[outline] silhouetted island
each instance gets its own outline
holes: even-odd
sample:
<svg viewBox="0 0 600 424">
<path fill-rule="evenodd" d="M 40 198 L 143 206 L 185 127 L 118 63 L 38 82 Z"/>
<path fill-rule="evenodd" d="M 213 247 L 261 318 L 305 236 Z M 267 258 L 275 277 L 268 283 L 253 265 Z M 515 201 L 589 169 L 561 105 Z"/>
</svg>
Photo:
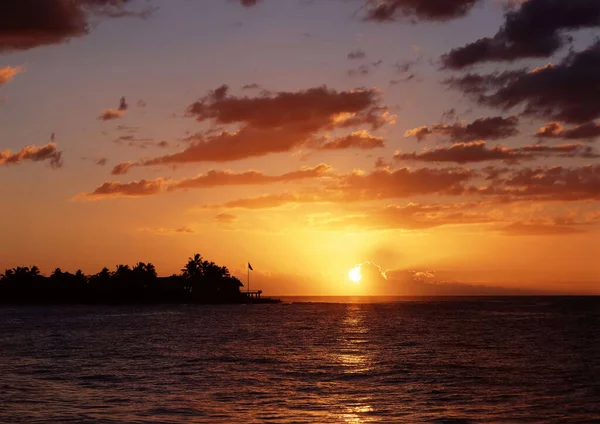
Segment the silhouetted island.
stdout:
<svg viewBox="0 0 600 424">
<path fill-rule="evenodd" d="M 38 267 L 19 267 L 6 270 L 0 277 L 0 304 L 153 304 L 176 303 L 232 304 L 241 303 L 278 303 L 279 299 L 261 298 L 261 291 L 247 292 L 240 290 L 244 286 L 239 279 L 231 275 L 228 269 L 203 259 L 199 253 L 190 258 L 180 274 L 175 274 L 169 277 L 158 277 L 154 264 L 138 262 L 132 269 L 127 265 L 118 265 L 113 273 L 106 267 L 96 274 L 87 276 L 80 269 L 74 274 L 57 269 L 48 277 L 41 275 Z"/>
</svg>

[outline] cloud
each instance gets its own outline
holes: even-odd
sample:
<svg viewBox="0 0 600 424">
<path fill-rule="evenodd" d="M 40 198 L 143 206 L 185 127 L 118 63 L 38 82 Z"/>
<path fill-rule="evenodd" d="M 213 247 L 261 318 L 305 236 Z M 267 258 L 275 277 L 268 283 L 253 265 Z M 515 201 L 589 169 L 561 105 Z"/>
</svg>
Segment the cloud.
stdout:
<svg viewBox="0 0 600 424">
<path fill-rule="evenodd" d="M 536 132 L 535 136 L 539 138 L 556 138 L 572 140 L 576 139 L 593 140 L 600 137 L 600 124 L 593 122 L 589 122 L 570 129 L 565 129 L 559 122 L 550 122 Z"/>
<path fill-rule="evenodd" d="M 459 18 L 466 16 L 468 13 L 479 0 L 371 0 L 365 0 L 367 13 L 365 19 L 371 21 L 382 22 L 386 22 L 398 20 L 402 18 L 408 18 L 420 20 L 443 21 Z"/>
<path fill-rule="evenodd" d="M 526 223 L 518 222 L 501 227 L 499 230 L 502 234 L 509 236 L 533 236 L 556 235 L 567 235 L 585 232 L 580 229 L 562 225 Z"/>
<path fill-rule="evenodd" d="M 132 162 L 125 162 L 117 165 L 112 169 L 111 174 L 114 175 L 122 175 L 127 173 L 130 168 L 134 165 Z"/>
<path fill-rule="evenodd" d="M 460 69 L 479 63 L 486 62 L 514 61 L 518 59 L 548 57 L 573 40 L 571 36 L 566 35 L 564 31 L 596 27 L 600 26 L 600 3 L 595 0 L 577 0 L 573 1 L 555 0 L 527 0 L 517 9 L 507 11 L 503 25 L 494 37 L 480 39 L 463 47 L 452 50 L 441 58 L 445 68 Z"/>
<path fill-rule="evenodd" d="M 499 146 L 488 148 L 485 141 L 478 141 L 476 142 L 457 143 L 447 147 L 441 147 L 439 146 L 432 150 L 427 149 L 420 153 L 402 153 L 398 152 L 394 155 L 394 159 L 398 161 L 446 162 L 453 162 L 461 164 L 496 160 L 501 160 L 507 162 L 517 162 L 530 156 L 515 149 Z"/>
<path fill-rule="evenodd" d="M 239 173 L 227 170 L 211 170 L 204 174 L 201 174 L 193 178 L 179 180 L 170 183 L 168 187 L 169 191 L 194 188 L 210 188 L 220 186 L 251 185 L 258 185 L 297 181 L 309 179 L 319 178 L 330 175 L 332 168 L 328 165 L 322 163 L 312 168 L 303 167 L 298 170 L 275 176 L 266 175 L 258 171 L 250 171 Z"/>
<path fill-rule="evenodd" d="M 416 59 L 411 61 L 412 60 L 405 60 L 401 62 L 399 62 L 394 65 L 395 71 L 396 73 L 400 75 L 404 75 L 408 73 L 418 64 L 419 64 L 422 59 L 422 56 L 420 56 Z"/>
<path fill-rule="evenodd" d="M 259 1 L 263 1 L 261 0 L 240 0 L 241 5 L 245 7 L 249 7 L 257 5 Z"/>
<path fill-rule="evenodd" d="M 343 201 L 353 201 L 408 197 L 429 194 L 449 194 L 463 191 L 462 184 L 474 177 L 474 171 L 463 168 L 422 168 L 414 170 L 405 167 L 395 170 L 377 169 L 369 173 L 365 173 L 361 171 L 356 171 L 350 174 L 343 175 L 330 184 L 329 190 L 337 190 Z"/>
<path fill-rule="evenodd" d="M 355 90 L 338 92 L 324 86 L 296 92 L 263 93 L 255 97 L 240 97 L 228 96 L 228 86 L 222 86 L 209 93 L 206 97 L 190 106 L 187 111 L 187 116 L 194 117 L 200 122 L 210 121 L 215 125 L 229 125 L 236 124 L 240 127 L 234 131 L 226 131 L 197 134 L 189 138 L 189 146 L 180 152 L 138 162 L 135 166 L 144 166 L 207 162 L 225 162 L 263 156 L 272 153 L 286 152 L 306 144 L 325 131 L 363 126 L 375 130 L 385 125 L 394 123 L 395 116 L 390 114 L 388 108 L 380 104 L 380 94 L 375 90 Z"/>
<path fill-rule="evenodd" d="M 373 208 L 366 208 L 359 212 L 351 215 L 338 217 L 331 219 L 326 218 L 316 222 L 316 226 L 321 226 L 333 230 L 386 230 L 390 229 L 413 230 L 421 230 L 450 225 L 480 224 L 494 222 L 491 218 L 481 213 L 469 213 L 464 211 L 476 208 L 476 204 L 422 204 L 410 203 L 403 206 L 395 205 Z"/>
<path fill-rule="evenodd" d="M 108 160 L 106 159 L 108 158 L 101 158 L 97 160 L 96 159 L 95 164 L 96 164 L 100 166 L 105 166 Z"/>
<path fill-rule="evenodd" d="M 418 141 L 422 141 L 426 138 L 432 135 L 441 135 L 454 142 L 459 141 L 466 142 L 480 140 L 493 140 L 509 138 L 518 134 L 518 128 L 519 120 L 517 116 L 511 116 L 504 118 L 500 116 L 495 117 L 479 118 L 472 122 L 467 124 L 459 122 L 450 125 L 442 123 L 433 125 L 430 127 L 424 126 L 406 131 L 404 137 L 416 137 Z"/>
<path fill-rule="evenodd" d="M 27 146 L 17 152 L 13 153 L 9 150 L 0 151 L 0 165 L 14 165 L 19 164 L 24 161 L 31 161 L 35 162 L 44 161 L 49 161 L 51 168 L 60 168 L 62 165 L 62 152 L 58 151 L 56 143 L 50 143 L 43 146 Z"/>
<path fill-rule="evenodd" d="M 565 201 L 600 200 L 600 165 L 585 165 L 587 166 L 569 168 L 560 166 L 549 167 L 523 168 L 506 175 L 502 179 L 496 180 L 484 187 L 470 188 L 470 192 L 509 200 L 512 199 L 534 201 Z"/>
<path fill-rule="evenodd" d="M 166 148 L 170 146 L 167 141 L 163 141 L 157 142 L 150 138 L 138 138 L 133 135 L 127 135 L 123 136 L 120 136 L 112 142 L 121 145 L 125 145 L 131 147 L 135 147 L 145 149 L 149 147 L 155 147 Z"/>
<path fill-rule="evenodd" d="M 122 118 L 125 114 L 129 106 L 126 101 L 125 97 L 121 97 L 119 102 L 118 109 L 111 109 L 111 108 L 103 110 L 98 118 L 99 120 L 106 121 Z"/>
<path fill-rule="evenodd" d="M 408 82 L 416 78 L 416 76 L 415 74 L 411 74 L 407 76 L 407 77 L 399 79 L 393 79 L 389 81 L 389 84 L 392 86 Z"/>
<path fill-rule="evenodd" d="M 526 115 L 575 124 L 584 124 L 600 117 L 600 101 L 595 89 L 600 83 L 600 39 L 584 51 L 570 53 L 559 65 L 550 65 L 530 71 L 524 70 L 508 71 L 483 75 L 471 74 L 447 79 L 446 83 L 474 97 L 480 104 L 507 110 L 520 105 Z"/>
<path fill-rule="evenodd" d="M 121 111 L 125 111 L 127 110 L 129 106 L 126 101 L 125 97 L 121 97 L 120 102 L 119 100 L 119 105 L 118 110 Z"/>
<path fill-rule="evenodd" d="M 91 193 L 83 193 L 75 196 L 75 199 L 95 200 L 108 198 L 125 197 L 145 197 L 155 195 L 161 192 L 165 186 L 166 182 L 163 178 L 159 178 L 152 180 L 142 180 L 128 183 L 114 182 L 106 182 L 97 188 Z"/>
<path fill-rule="evenodd" d="M 448 147 L 443 147 L 439 146 L 433 149 L 426 149 L 420 153 L 403 153 L 399 152 L 395 153 L 394 158 L 397 161 L 445 162 L 452 162 L 460 164 L 489 161 L 503 161 L 507 163 L 515 163 L 527 159 L 531 160 L 537 158 L 555 155 L 561 157 L 571 157 L 594 158 L 599 157 L 590 146 L 585 146 L 579 143 L 573 144 L 566 144 L 558 146 L 548 146 L 539 144 L 513 148 L 500 146 L 488 147 L 486 141 L 476 141 L 472 142 L 456 143 Z"/>
<path fill-rule="evenodd" d="M 424 168 L 413 170 L 406 168 L 394 170 L 383 168 L 367 173 L 360 171 L 355 171 L 349 174 L 333 176 L 321 186 L 293 193 L 271 194 L 248 198 L 243 198 L 217 205 L 206 205 L 202 208 L 230 208 L 263 209 L 275 208 L 289 204 L 327 203 L 348 203 L 395 198 L 405 198 L 415 196 L 431 194 L 440 194 L 455 195 L 465 192 L 464 184 L 476 176 L 474 171 L 463 168 L 444 168 L 440 169 Z"/>
<path fill-rule="evenodd" d="M 7 66 L 5 67 L 1 67 L 0 70 L 0 87 L 12 81 L 14 77 L 15 76 L 23 72 L 24 68 L 25 67 L 19 66 L 15 67 Z"/>
<path fill-rule="evenodd" d="M 99 116 L 98 119 L 103 121 L 107 121 L 122 118 L 125 114 L 125 112 L 121 110 L 116 109 L 112 109 L 108 108 L 110 109 L 103 110 Z"/>
<path fill-rule="evenodd" d="M 359 49 L 358 49 L 351 52 L 347 55 L 347 58 L 351 60 L 358 59 L 362 59 L 366 57 L 366 53 L 363 51 Z"/>
<path fill-rule="evenodd" d="M 87 198 L 126 197 L 137 197 L 155 195 L 168 191 L 247 185 L 261 185 L 279 183 L 286 183 L 332 176 L 332 168 L 328 165 L 322 163 L 314 167 L 303 167 L 295 171 L 273 176 L 264 174 L 253 170 L 239 173 L 228 170 L 211 170 L 204 174 L 197 175 L 196 177 L 178 180 L 166 180 L 162 178 L 151 180 L 142 180 L 128 183 L 112 182 L 106 182 L 90 193 L 77 195 L 80 197 Z M 119 175 L 124 173 L 122 169 L 117 169 L 119 165 L 113 169 L 112 175 Z"/>
<path fill-rule="evenodd" d="M 231 225 L 232 224 L 237 220 L 237 216 L 235 215 L 230 214 L 226 213 L 221 213 L 215 216 L 215 221 L 216 221 L 221 224 L 227 225 Z"/>
<path fill-rule="evenodd" d="M 55 0 L 19 0 L 3 2 L 0 8 L 0 52 L 19 50 L 25 50 L 40 46 L 62 43 L 72 38 L 87 35 L 90 30 L 90 18 L 112 18 L 126 16 L 147 16 L 152 10 L 145 10 L 137 13 L 124 8 L 130 0 L 79 0 L 75 1 Z"/>
<path fill-rule="evenodd" d="M 364 76 L 368 75 L 369 74 L 371 69 L 369 65 L 364 65 L 364 64 L 359 66 L 355 69 L 351 69 L 347 71 L 347 75 L 351 77 Z"/>
<path fill-rule="evenodd" d="M 329 203 L 325 196 L 314 193 L 282 193 L 280 194 L 267 194 L 254 197 L 236 199 L 222 204 L 206 205 L 202 206 L 201 209 L 235 208 L 256 210 L 277 208 L 285 205 L 292 204 L 323 203 Z"/>
<path fill-rule="evenodd" d="M 338 150 L 354 148 L 366 150 L 384 147 L 384 138 L 372 136 L 368 131 L 362 130 L 346 136 L 334 138 L 330 140 L 329 138 L 323 138 L 317 148 L 321 150 Z"/>
<path fill-rule="evenodd" d="M 147 104 L 143 99 L 139 99 L 141 100 L 138 100 L 136 105 L 141 108 L 143 108 L 147 106 Z"/>
<path fill-rule="evenodd" d="M 119 131 L 122 131 L 130 133 L 134 133 L 138 132 L 140 128 L 139 127 L 129 126 L 120 124 L 115 128 Z"/>
<path fill-rule="evenodd" d="M 148 232 L 160 235 L 187 234 L 193 234 L 196 232 L 192 228 L 185 226 L 184 227 L 174 228 L 157 227 L 151 228 L 141 228 L 137 231 Z"/>
<path fill-rule="evenodd" d="M 580 143 L 572 143 L 570 144 L 565 144 L 554 146 L 549 146 L 541 144 L 529 145 L 515 149 L 517 151 L 531 154 L 536 157 L 542 157 L 550 155 L 555 155 L 559 157 L 568 157 L 572 158 L 574 157 L 587 158 L 591 159 L 600 157 L 591 146 L 586 146 Z"/>
<path fill-rule="evenodd" d="M 262 86 L 256 83 L 250 83 L 252 84 L 247 84 L 242 86 L 242 89 L 245 90 L 253 90 L 262 89 Z"/>
</svg>

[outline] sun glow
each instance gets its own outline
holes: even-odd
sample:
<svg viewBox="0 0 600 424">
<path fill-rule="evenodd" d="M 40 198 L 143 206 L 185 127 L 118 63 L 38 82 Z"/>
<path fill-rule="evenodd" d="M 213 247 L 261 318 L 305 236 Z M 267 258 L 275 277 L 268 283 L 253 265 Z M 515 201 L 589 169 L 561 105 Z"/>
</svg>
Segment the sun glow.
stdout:
<svg viewBox="0 0 600 424">
<path fill-rule="evenodd" d="M 355 283 L 359 283 L 362 279 L 361 270 L 360 266 L 356 266 L 350 270 L 348 274 L 348 278 L 353 282 Z"/>
</svg>

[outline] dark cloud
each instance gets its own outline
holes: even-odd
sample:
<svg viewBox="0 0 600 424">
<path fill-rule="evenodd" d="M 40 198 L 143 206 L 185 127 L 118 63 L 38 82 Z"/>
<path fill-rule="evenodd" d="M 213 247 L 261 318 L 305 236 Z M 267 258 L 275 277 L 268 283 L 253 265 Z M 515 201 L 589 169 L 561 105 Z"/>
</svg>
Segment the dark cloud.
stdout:
<svg viewBox="0 0 600 424">
<path fill-rule="evenodd" d="M 550 65 L 530 71 L 524 70 L 510 71 L 483 75 L 473 74 L 447 79 L 446 83 L 474 97 L 480 104 L 500 108 L 507 110 L 517 106 L 523 106 L 523 112 L 527 115 L 569 123 L 580 124 L 588 123 L 600 117 L 600 98 L 597 87 L 600 83 L 600 40 L 587 49 L 578 53 L 573 52 L 557 65 Z"/>
<path fill-rule="evenodd" d="M 411 74 L 407 76 L 407 77 L 399 79 L 393 79 L 389 82 L 391 86 L 397 85 L 411 81 L 415 79 L 416 77 L 416 75 L 415 74 Z"/>
<path fill-rule="evenodd" d="M 235 124 L 239 126 L 235 132 L 221 131 L 197 134 L 188 138 L 189 146 L 181 152 L 139 162 L 137 166 L 183 163 L 206 162 L 224 162 L 262 156 L 272 153 L 288 152 L 294 148 L 307 145 L 325 131 L 357 127 L 368 127 L 373 130 L 394 122 L 394 116 L 390 114 L 388 108 L 380 104 L 380 96 L 376 90 L 356 90 L 340 92 L 323 87 L 294 92 L 263 93 L 255 97 L 236 97 L 228 95 L 228 86 L 221 86 L 200 101 L 193 104 L 187 109 L 187 116 L 195 117 L 199 122 L 212 121 L 214 126 Z"/>
<path fill-rule="evenodd" d="M 269 93 L 256 97 L 240 97 L 228 96 L 228 86 L 221 86 L 212 92 L 202 100 L 191 105 L 187 111 L 187 115 L 194 117 L 199 121 L 213 120 L 219 124 L 242 123 L 257 129 L 275 129 L 283 127 L 317 129 L 335 126 L 331 122 L 338 114 L 347 113 L 366 114 L 379 103 L 378 93 L 373 90 L 358 90 L 338 92 L 324 86 L 296 92 L 287 92 Z"/>
<path fill-rule="evenodd" d="M 409 18 L 422 20 L 445 21 L 466 16 L 468 13 L 479 0 L 366 0 L 366 20 L 381 22 L 393 21 L 404 18 Z"/>
<path fill-rule="evenodd" d="M 100 158 L 95 161 L 95 165 L 96 164 L 100 166 L 105 166 L 108 160 L 105 158 Z"/>
<path fill-rule="evenodd" d="M 142 99 L 141 99 L 137 101 L 137 106 L 141 108 L 143 108 L 147 106 L 147 103 Z"/>
<path fill-rule="evenodd" d="M 353 59 L 362 59 L 366 57 L 366 53 L 363 51 L 359 49 L 358 49 L 351 52 L 347 55 L 347 58 L 352 60 Z"/>
<path fill-rule="evenodd" d="M 514 149 L 500 146 L 488 147 L 485 141 L 457 143 L 449 147 L 437 147 L 431 150 L 426 150 L 421 153 L 396 153 L 393 158 L 398 161 L 446 162 L 452 162 L 462 164 L 474 162 L 493 161 L 497 160 L 515 163 L 531 156 Z"/>
<path fill-rule="evenodd" d="M 131 0 L 18 0 L 16 1 L 4 1 L 0 7 L 0 51 L 25 50 L 40 46 L 65 42 L 72 38 L 87 35 L 90 29 L 90 19 L 95 18 L 110 18 L 126 16 L 145 16 L 152 11 L 133 12 L 124 8 Z"/>
<path fill-rule="evenodd" d="M 60 168 L 62 165 L 62 152 L 58 151 L 56 143 L 50 143 L 43 146 L 27 146 L 17 152 L 13 153 L 9 150 L 0 151 L 0 166 L 5 165 L 16 165 L 21 163 L 24 161 L 31 161 L 35 162 L 44 161 L 49 161 L 51 167 L 56 168 Z"/>
<path fill-rule="evenodd" d="M 242 87 L 243 90 L 247 90 L 262 89 L 262 86 L 256 83 L 250 83 L 252 84 L 247 84 L 243 86 Z"/>
<path fill-rule="evenodd" d="M 498 116 L 499 117 L 479 118 L 472 122 L 467 124 L 457 122 L 451 125 L 445 124 L 436 124 L 429 127 L 425 126 L 409 130 L 405 132 L 404 136 L 408 137 L 415 136 L 419 142 L 432 135 L 441 135 L 454 142 L 459 141 L 467 142 L 478 140 L 491 140 L 504 139 L 519 134 L 517 129 L 519 122 L 518 117 L 512 116 L 505 118 Z"/>
<path fill-rule="evenodd" d="M 422 56 L 419 56 L 417 59 L 413 60 L 407 60 L 400 62 L 396 63 L 394 66 L 395 72 L 400 75 L 404 75 L 408 73 L 422 60 Z"/>
<path fill-rule="evenodd" d="M 518 200 L 561 201 L 600 200 L 600 165 L 589 165 L 581 167 L 569 168 L 559 166 L 549 167 L 525 168 L 517 170 L 485 187 L 477 188 L 470 188 L 470 192 L 507 199 L 513 198 Z"/>
<path fill-rule="evenodd" d="M 351 174 L 341 176 L 328 188 L 332 190 L 339 190 L 344 200 L 349 201 L 369 200 L 391 198 L 399 198 L 429 194 L 442 193 L 448 194 L 462 191 L 462 184 L 474 177 L 474 171 L 462 168 L 444 168 L 440 169 L 424 168 L 413 170 L 409 168 L 402 168 L 396 170 L 378 169 L 368 173 L 358 171 Z"/>
<path fill-rule="evenodd" d="M 585 146 L 581 144 L 568 144 L 557 146 L 549 146 L 538 144 L 515 148 L 499 146 L 489 147 L 485 141 L 455 143 L 447 148 L 439 146 L 433 149 L 427 149 L 420 153 L 403 153 L 397 152 L 394 156 L 395 161 L 445 162 L 451 162 L 461 164 L 489 161 L 503 161 L 507 163 L 517 163 L 523 160 L 532 160 L 538 158 L 550 156 L 592 158 L 600 158 L 590 146 Z"/>
<path fill-rule="evenodd" d="M 594 159 L 600 157 L 591 146 L 586 146 L 579 143 L 574 143 L 570 144 L 564 144 L 556 146 L 549 146 L 541 144 L 530 145 L 515 149 L 517 151 L 530 154 L 535 157 L 542 157 L 550 155 L 555 155 L 559 157 L 576 157 Z"/>
<path fill-rule="evenodd" d="M 133 135 L 123 135 L 125 136 L 120 136 L 112 142 L 120 145 L 139 148 L 144 149 L 154 147 L 166 148 L 170 146 L 167 141 L 163 141 L 157 142 L 150 138 L 138 138 Z"/>
<path fill-rule="evenodd" d="M 600 26 L 600 3 L 596 0 L 529 0 L 522 3 L 520 8 L 507 11 L 503 25 L 494 37 L 480 39 L 463 47 L 454 49 L 442 57 L 445 68 L 460 69 L 477 63 L 486 62 L 512 61 L 523 58 L 549 57 L 566 44 L 571 42 L 572 38 L 565 34 L 564 31 L 596 27 Z"/>
<path fill-rule="evenodd" d="M 550 122 L 536 132 L 535 136 L 539 138 L 556 138 L 574 140 L 593 140 L 600 137 L 600 124 L 593 122 L 586 123 L 566 130 L 559 122 Z"/>
<path fill-rule="evenodd" d="M 368 65 L 361 65 L 357 67 L 358 68 L 347 70 L 347 75 L 352 77 L 361 76 L 365 76 L 369 74 L 371 69 L 372 68 Z"/>
<path fill-rule="evenodd" d="M 114 175 L 122 175 L 127 173 L 130 168 L 134 165 L 132 162 L 125 162 L 117 165 L 112 169 L 111 174 Z"/>
</svg>

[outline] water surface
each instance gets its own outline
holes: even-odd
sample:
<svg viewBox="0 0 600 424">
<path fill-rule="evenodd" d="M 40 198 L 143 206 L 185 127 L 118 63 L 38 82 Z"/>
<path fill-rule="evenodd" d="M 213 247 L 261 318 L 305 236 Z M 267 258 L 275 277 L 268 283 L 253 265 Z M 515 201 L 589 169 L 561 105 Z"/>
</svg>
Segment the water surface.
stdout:
<svg viewBox="0 0 600 424">
<path fill-rule="evenodd" d="M 600 298 L 363 299 L 361 303 L 345 298 L 321 300 L 299 303 L 296 299 L 277 305 L 184 306 L 0 307 L 0 422 L 147 422 L 188 423 L 304 422 L 311 423 L 429 422 L 434 423 L 545 422 L 600 423 Z"/>
</svg>

